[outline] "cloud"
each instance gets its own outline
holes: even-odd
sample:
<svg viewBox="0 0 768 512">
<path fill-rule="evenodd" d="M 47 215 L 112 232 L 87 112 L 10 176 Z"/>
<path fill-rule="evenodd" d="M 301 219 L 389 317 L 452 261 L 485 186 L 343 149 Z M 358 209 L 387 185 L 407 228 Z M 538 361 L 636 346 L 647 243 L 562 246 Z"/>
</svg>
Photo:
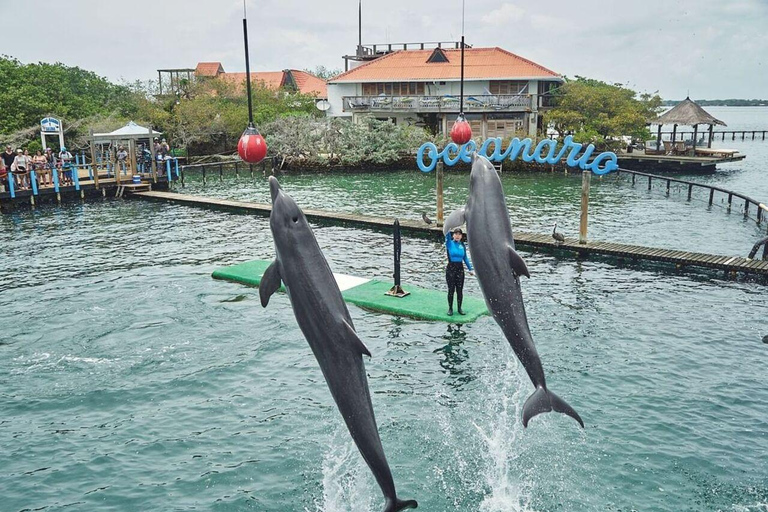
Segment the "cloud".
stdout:
<svg viewBox="0 0 768 512">
<path fill-rule="evenodd" d="M 511 3 L 504 3 L 498 8 L 481 17 L 481 22 L 494 25 L 503 25 L 522 20 L 526 10 Z"/>
</svg>

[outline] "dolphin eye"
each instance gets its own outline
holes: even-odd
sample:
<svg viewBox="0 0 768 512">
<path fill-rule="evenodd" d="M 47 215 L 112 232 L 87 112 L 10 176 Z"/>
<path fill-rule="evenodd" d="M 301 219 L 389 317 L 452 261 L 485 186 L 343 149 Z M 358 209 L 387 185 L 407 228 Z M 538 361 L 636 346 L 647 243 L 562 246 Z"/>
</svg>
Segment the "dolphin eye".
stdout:
<svg viewBox="0 0 768 512">
<path fill-rule="evenodd" d="M 294 216 L 292 219 L 294 223 L 297 223 L 298 221 L 298 216 Z"/>
</svg>

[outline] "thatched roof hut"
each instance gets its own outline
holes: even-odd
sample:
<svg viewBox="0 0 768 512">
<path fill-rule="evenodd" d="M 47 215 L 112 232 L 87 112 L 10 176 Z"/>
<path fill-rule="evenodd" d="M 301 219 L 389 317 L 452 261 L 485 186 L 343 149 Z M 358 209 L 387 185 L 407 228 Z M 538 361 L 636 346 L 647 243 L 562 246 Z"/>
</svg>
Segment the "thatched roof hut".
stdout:
<svg viewBox="0 0 768 512">
<path fill-rule="evenodd" d="M 661 131 L 662 125 L 667 124 L 673 125 L 672 142 L 676 140 L 677 125 L 693 126 L 694 130 L 693 137 L 693 145 L 694 155 L 697 143 L 698 125 L 709 125 L 709 138 L 707 143 L 707 147 L 711 147 L 713 136 L 713 129 L 714 125 L 718 125 L 727 126 L 725 122 L 715 118 L 688 97 L 671 109 L 650 122 L 650 124 L 658 124 L 657 147 L 657 151 L 661 143 Z"/>
<path fill-rule="evenodd" d="M 728 126 L 724 122 L 715 118 L 704 110 L 703 108 L 688 98 L 681 102 L 664 114 L 652 121 L 652 124 L 665 124 L 694 126 L 698 124 Z"/>
</svg>

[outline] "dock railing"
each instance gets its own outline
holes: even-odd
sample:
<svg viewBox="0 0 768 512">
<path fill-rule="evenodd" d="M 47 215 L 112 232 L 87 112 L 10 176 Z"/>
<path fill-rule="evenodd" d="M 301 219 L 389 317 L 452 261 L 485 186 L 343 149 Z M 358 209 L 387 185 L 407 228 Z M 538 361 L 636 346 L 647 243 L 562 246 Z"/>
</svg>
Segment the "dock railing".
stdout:
<svg viewBox="0 0 768 512">
<path fill-rule="evenodd" d="M 640 181 L 647 182 L 647 190 L 652 191 L 654 181 L 665 185 L 667 195 L 669 195 L 673 184 L 680 190 L 687 191 L 687 200 L 691 202 L 694 189 L 702 189 L 708 193 L 707 206 L 720 205 L 715 201 L 716 193 L 720 195 L 721 203 L 727 198 L 726 210 L 730 213 L 735 206 L 741 207 L 744 217 L 754 220 L 758 225 L 762 225 L 763 221 L 768 221 L 768 205 L 743 194 L 716 186 L 664 176 L 619 168 L 616 175 L 626 174 L 631 176 L 632 186 Z M 738 200 L 734 205 L 734 198 Z"/>
</svg>

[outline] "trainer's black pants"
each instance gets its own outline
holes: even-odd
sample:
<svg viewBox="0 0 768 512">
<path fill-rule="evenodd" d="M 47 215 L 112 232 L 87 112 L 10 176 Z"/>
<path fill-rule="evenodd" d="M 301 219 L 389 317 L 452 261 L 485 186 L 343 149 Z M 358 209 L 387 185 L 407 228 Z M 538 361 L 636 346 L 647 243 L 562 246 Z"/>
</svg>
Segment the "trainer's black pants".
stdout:
<svg viewBox="0 0 768 512">
<path fill-rule="evenodd" d="M 462 262 L 449 262 L 446 268 L 446 280 L 448 287 L 448 298 L 449 308 L 453 309 L 453 300 L 454 292 L 456 292 L 457 300 L 457 305 L 459 309 L 462 307 L 463 295 L 463 288 L 465 277 L 464 270 Z"/>
</svg>

